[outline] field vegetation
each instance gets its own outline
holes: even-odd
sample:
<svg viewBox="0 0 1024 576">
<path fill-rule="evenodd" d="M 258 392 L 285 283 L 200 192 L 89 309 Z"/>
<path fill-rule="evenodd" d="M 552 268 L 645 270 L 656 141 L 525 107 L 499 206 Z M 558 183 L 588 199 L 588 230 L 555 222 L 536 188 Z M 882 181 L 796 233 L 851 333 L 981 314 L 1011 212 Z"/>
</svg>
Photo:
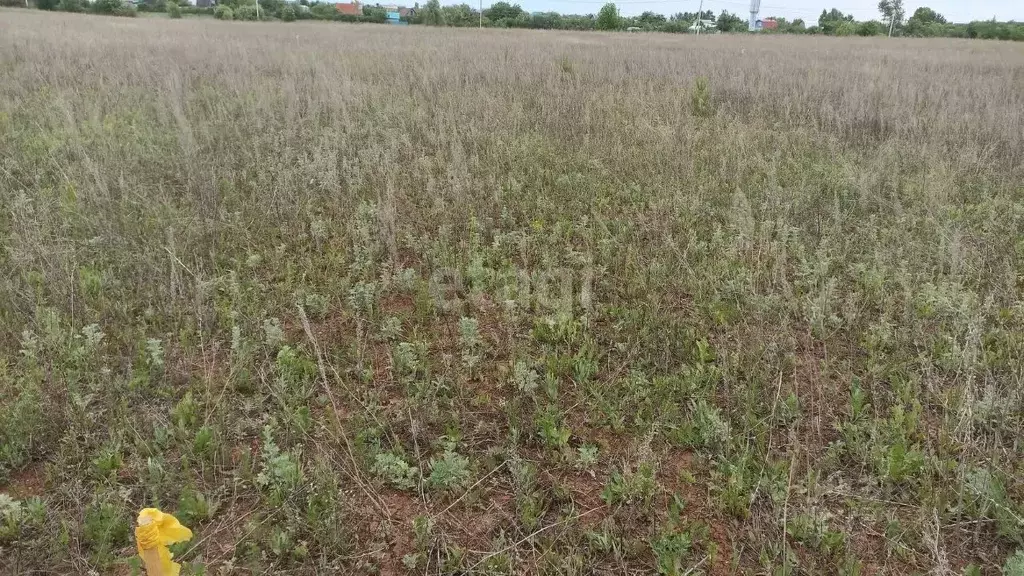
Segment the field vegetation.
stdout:
<svg viewBox="0 0 1024 576">
<path fill-rule="evenodd" d="M 1018 45 L 986 41 L 763 36 L 707 37 L 276 23 L 111 18 L 27 10 L 0 10 L 0 573 L 138 574 L 130 527 L 139 509 L 154 505 L 177 515 L 196 537 L 173 548 L 185 574 L 1024 574 L 1024 56 Z"/>
<path fill-rule="evenodd" d="M 424 5 L 401 15 L 401 23 L 433 26 L 542 29 L 547 30 L 662 32 L 681 34 L 696 32 L 695 23 L 704 33 L 748 33 L 748 20 L 727 11 L 677 12 L 668 16 L 648 10 L 632 17 L 621 14 L 614 2 L 605 3 L 596 14 L 563 14 L 556 12 L 528 12 L 519 5 L 498 0 L 482 11 L 466 3 L 442 5 L 438 0 L 428 0 Z M 185 16 L 211 16 L 223 20 L 294 22 L 298 20 L 321 20 L 354 23 L 389 24 L 388 9 L 379 3 L 362 5 L 362 14 L 352 14 L 339 11 L 337 3 L 324 0 L 307 1 L 263 0 L 221 0 L 216 6 L 198 7 L 185 0 L 10 0 L 0 0 L 0 6 L 25 7 L 33 6 L 42 10 L 54 10 L 134 17 L 139 13 L 176 19 Z M 902 0 L 881 0 L 878 5 L 881 21 L 872 19 L 857 22 L 852 14 L 846 14 L 835 8 L 823 9 L 817 21 L 770 16 L 765 16 L 765 27 L 756 34 L 777 34 L 851 36 L 941 37 L 1024 41 L 1024 22 L 988 20 L 963 23 L 948 22 L 943 15 L 926 6 L 919 6 L 908 19 Z M 698 24 L 699 19 L 711 21 L 707 26 Z"/>
</svg>

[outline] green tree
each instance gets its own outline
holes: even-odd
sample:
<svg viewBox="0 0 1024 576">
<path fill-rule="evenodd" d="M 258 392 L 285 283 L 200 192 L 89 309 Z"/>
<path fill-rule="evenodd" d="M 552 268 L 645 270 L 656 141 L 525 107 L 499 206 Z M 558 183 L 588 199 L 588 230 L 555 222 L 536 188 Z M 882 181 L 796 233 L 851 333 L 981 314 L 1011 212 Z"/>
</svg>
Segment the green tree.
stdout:
<svg viewBox="0 0 1024 576">
<path fill-rule="evenodd" d="M 62 11 L 71 12 L 81 12 L 85 10 L 84 4 L 82 0 L 60 0 L 57 9 Z"/>
<path fill-rule="evenodd" d="M 92 5 L 92 11 L 99 14 L 113 14 L 122 8 L 123 5 L 122 0 L 96 0 Z"/>
<path fill-rule="evenodd" d="M 283 4 L 282 0 L 258 0 L 260 8 L 260 16 L 264 17 L 278 14 Z"/>
<path fill-rule="evenodd" d="M 671 16 L 669 20 L 676 21 L 684 21 L 689 24 L 699 19 L 713 20 L 716 18 L 712 10 L 706 10 L 698 13 L 696 12 L 689 12 L 677 13 Z"/>
<path fill-rule="evenodd" d="M 445 24 L 444 15 L 440 5 L 439 0 L 429 0 L 422 10 L 422 21 L 424 24 L 436 26 L 444 26 Z"/>
<path fill-rule="evenodd" d="M 225 5 L 218 5 L 214 10 L 214 18 L 222 20 L 231 20 L 235 17 L 231 8 Z"/>
<path fill-rule="evenodd" d="M 606 3 L 600 10 L 597 17 L 596 24 L 596 29 L 608 31 L 621 29 L 621 19 L 617 8 L 614 3 Z"/>
<path fill-rule="evenodd" d="M 58 6 L 59 0 L 36 0 L 36 8 L 49 11 L 56 10 Z"/>
<path fill-rule="evenodd" d="M 460 27 L 478 26 L 479 22 L 479 13 L 466 3 L 442 7 L 442 11 L 446 25 Z"/>
<path fill-rule="evenodd" d="M 376 6 L 364 5 L 362 10 L 363 10 L 362 16 L 368 21 L 380 23 L 385 23 L 387 19 L 388 10 L 378 5 Z"/>
<path fill-rule="evenodd" d="M 906 26 L 905 31 L 908 35 L 919 36 L 931 36 L 933 31 L 941 31 L 941 27 L 947 23 L 946 18 L 928 7 L 919 7 L 908 20 Z"/>
<path fill-rule="evenodd" d="M 716 26 L 720 32 L 737 32 L 747 30 L 747 24 L 743 19 L 738 16 L 723 10 L 716 21 Z"/>
<path fill-rule="evenodd" d="M 923 24 L 935 23 L 946 24 L 947 22 L 946 18 L 932 9 L 927 7 L 918 7 L 909 20 L 915 20 Z"/>
<path fill-rule="evenodd" d="M 596 27 L 596 20 L 593 15 L 568 15 L 563 17 L 561 22 L 564 29 L 571 30 L 594 30 Z"/>
<path fill-rule="evenodd" d="M 235 11 L 234 15 L 236 20 L 245 20 L 254 21 L 259 19 L 259 16 L 256 4 L 246 4 L 238 7 Z"/>
<path fill-rule="evenodd" d="M 637 25 L 639 25 L 649 29 L 659 29 L 666 21 L 665 16 L 656 13 L 652 11 L 645 11 L 635 19 Z"/>
<path fill-rule="evenodd" d="M 833 33 L 837 36 L 849 36 L 856 35 L 859 31 L 859 25 L 853 21 L 843 21 L 838 24 Z"/>
<path fill-rule="evenodd" d="M 488 8 L 483 11 L 483 15 L 492 22 L 497 22 L 501 20 L 507 20 L 511 21 L 519 18 L 524 15 L 523 9 L 517 4 L 511 4 L 507 2 L 501 1 L 493 4 Z"/>
<path fill-rule="evenodd" d="M 852 15 L 846 15 L 834 8 L 829 11 L 823 10 L 818 20 L 818 26 L 822 33 L 831 35 L 836 33 L 837 29 L 845 22 L 852 22 L 854 19 Z"/>
<path fill-rule="evenodd" d="M 310 7 L 310 14 L 313 18 L 321 20 L 330 20 L 335 18 L 338 14 L 336 7 L 332 4 L 320 3 L 316 3 Z"/>
<path fill-rule="evenodd" d="M 857 31 L 857 35 L 862 36 L 871 36 L 884 35 L 887 31 L 887 27 L 882 24 L 882 23 L 875 20 L 861 22 L 858 26 Z"/>
<path fill-rule="evenodd" d="M 878 4 L 878 9 L 882 14 L 887 25 L 890 31 L 901 25 L 905 14 L 902 0 L 880 0 Z"/>
<path fill-rule="evenodd" d="M 536 29 L 565 29 L 567 25 L 562 16 L 556 12 L 546 12 L 544 13 L 534 14 L 529 17 L 529 27 Z"/>
<path fill-rule="evenodd" d="M 173 19 L 180 19 L 182 15 L 180 7 L 177 2 L 172 0 L 172 1 L 166 3 L 165 9 L 169 17 Z"/>
<path fill-rule="evenodd" d="M 296 20 L 296 9 L 292 6 L 287 4 L 282 6 L 279 12 L 279 16 L 283 22 L 292 22 Z"/>
</svg>

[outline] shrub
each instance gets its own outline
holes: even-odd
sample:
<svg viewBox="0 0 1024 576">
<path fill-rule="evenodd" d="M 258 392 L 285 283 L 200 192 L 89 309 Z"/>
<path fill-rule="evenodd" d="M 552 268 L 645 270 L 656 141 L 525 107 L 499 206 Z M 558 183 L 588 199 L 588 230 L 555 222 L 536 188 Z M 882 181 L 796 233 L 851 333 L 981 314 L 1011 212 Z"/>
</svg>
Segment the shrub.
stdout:
<svg viewBox="0 0 1024 576">
<path fill-rule="evenodd" d="M 58 6 L 59 0 L 36 0 L 36 7 L 41 10 L 56 10 Z"/>
<path fill-rule="evenodd" d="M 851 22 L 842 22 L 835 30 L 835 36 L 850 36 L 854 35 L 858 33 L 859 27 L 857 23 Z"/>
<path fill-rule="evenodd" d="M 254 21 L 258 19 L 258 10 L 256 5 L 242 5 L 237 8 L 234 15 L 236 20 L 243 20 Z"/>
<path fill-rule="evenodd" d="M 283 0 L 257 0 L 260 8 L 260 16 L 264 18 L 268 17 L 271 15 L 278 15 L 284 4 Z"/>
<path fill-rule="evenodd" d="M 60 0 L 57 7 L 58 10 L 69 12 L 80 12 L 84 11 L 84 5 L 82 0 Z"/>
<path fill-rule="evenodd" d="M 114 14 L 120 10 L 123 6 L 122 0 L 97 0 L 92 4 L 91 8 L 94 13 L 101 14 Z"/>
<path fill-rule="evenodd" d="M 296 20 L 296 11 L 294 7 L 290 5 L 286 5 L 281 8 L 279 13 L 281 21 L 288 22 L 292 22 Z"/>
<path fill-rule="evenodd" d="M 431 472 L 427 480 L 428 487 L 446 490 L 450 490 L 464 488 L 469 485 L 471 477 L 470 464 L 468 458 L 447 450 L 442 457 L 431 459 Z"/>
<path fill-rule="evenodd" d="M 403 458 L 391 453 L 381 453 L 376 456 L 372 469 L 375 475 L 388 482 L 398 489 L 411 489 L 417 487 L 419 471 L 417 467 L 410 466 Z"/>
<path fill-rule="evenodd" d="M 319 3 L 314 5 L 310 9 L 311 18 L 323 20 L 330 20 L 339 15 L 334 5 Z"/>
<path fill-rule="evenodd" d="M 866 21 L 859 24 L 857 31 L 857 35 L 862 36 L 871 36 L 884 35 L 888 29 L 880 22 L 876 21 Z"/>
<path fill-rule="evenodd" d="M 175 2 L 169 2 L 166 6 L 166 11 L 171 19 L 178 19 L 182 17 L 180 6 Z"/>
<path fill-rule="evenodd" d="M 214 18 L 221 20 L 230 20 L 234 19 L 234 15 L 232 10 L 229 6 L 220 5 L 215 8 L 214 13 Z"/>
</svg>

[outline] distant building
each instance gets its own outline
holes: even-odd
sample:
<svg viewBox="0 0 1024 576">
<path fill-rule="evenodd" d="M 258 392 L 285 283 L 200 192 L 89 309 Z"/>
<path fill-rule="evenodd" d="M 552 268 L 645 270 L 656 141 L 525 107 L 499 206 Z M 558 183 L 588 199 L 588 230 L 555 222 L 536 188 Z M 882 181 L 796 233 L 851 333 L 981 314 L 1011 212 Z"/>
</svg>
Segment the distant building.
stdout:
<svg viewBox="0 0 1024 576">
<path fill-rule="evenodd" d="M 362 7 L 359 2 L 352 2 L 350 3 L 336 3 L 336 10 L 341 14 L 353 16 L 359 16 L 363 14 Z"/>
<path fill-rule="evenodd" d="M 395 10 L 396 11 L 389 11 L 386 13 L 388 22 L 390 24 L 402 24 L 399 11 Z"/>
<path fill-rule="evenodd" d="M 775 19 L 771 18 L 766 18 L 757 20 L 755 26 L 756 30 L 778 30 L 778 23 Z"/>
<path fill-rule="evenodd" d="M 716 24 L 714 20 L 706 19 L 700 19 L 694 21 L 689 28 L 690 33 L 705 32 L 717 32 Z"/>
</svg>

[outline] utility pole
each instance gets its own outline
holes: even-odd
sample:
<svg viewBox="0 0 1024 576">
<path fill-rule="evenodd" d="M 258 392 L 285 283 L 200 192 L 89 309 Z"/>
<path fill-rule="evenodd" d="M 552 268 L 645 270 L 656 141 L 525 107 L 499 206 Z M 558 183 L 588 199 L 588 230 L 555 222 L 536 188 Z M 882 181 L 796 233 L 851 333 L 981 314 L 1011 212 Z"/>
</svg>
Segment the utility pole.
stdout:
<svg viewBox="0 0 1024 576">
<path fill-rule="evenodd" d="M 698 16 L 696 24 L 697 24 L 697 30 L 696 35 L 699 36 L 700 32 L 703 27 L 703 17 L 702 12 L 703 0 L 699 4 Z"/>
<path fill-rule="evenodd" d="M 483 29 L 482 28 L 482 0 L 480 0 L 479 5 L 479 28 Z"/>
</svg>

